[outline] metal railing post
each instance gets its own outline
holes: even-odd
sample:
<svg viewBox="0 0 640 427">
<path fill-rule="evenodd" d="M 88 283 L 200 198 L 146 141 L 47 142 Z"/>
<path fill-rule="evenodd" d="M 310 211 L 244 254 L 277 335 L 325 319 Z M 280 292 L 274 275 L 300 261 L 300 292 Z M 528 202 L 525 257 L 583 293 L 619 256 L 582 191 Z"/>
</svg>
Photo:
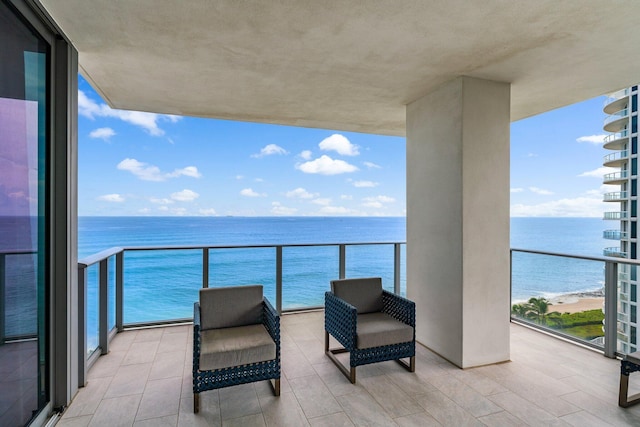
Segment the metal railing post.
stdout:
<svg viewBox="0 0 640 427">
<path fill-rule="evenodd" d="M 282 276 L 283 250 L 282 246 L 276 246 L 276 309 L 278 314 L 282 314 Z"/>
<path fill-rule="evenodd" d="M 123 325 L 124 323 L 123 315 L 124 311 L 123 303 L 124 303 L 123 293 L 124 275 L 124 250 L 116 254 L 116 280 L 115 299 L 116 297 L 115 305 L 116 327 L 118 332 L 122 332 L 124 329 Z"/>
<path fill-rule="evenodd" d="M 344 279 L 346 276 L 346 245 L 344 244 L 340 244 L 339 247 L 339 279 Z"/>
<path fill-rule="evenodd" d="M 108 275 L 108 258 L 100 261 L 99 268 L 99 281 L 98 298 L 99 314 L 98 312 L 99 320 L 99 329 L 98 333 L 99 337 L 99 345 L 101 349 L 101 354 L 108 354 L 108 338 L 109 334 L 108 321 Z"/>
<path fill-rule="evenodd" d="M 203 248 L 203 252 L 202 257 L 203 261 L 202 280 L 202 288 L 208 288 L 209 280 L 209 249 L 207 248 Z"/>
<path fill-rule="evenodd" d="M 5 329 L 5 289 L 6 263 L 5 254 L 0 254 L 0 346 L 5 343 L 5 338 L 6 334 Z"/>
<path fill-rule="evenodd" d="M 604 332 L 605 336 L 604 349 L 604 356 L 611 358 L 616 358 L 617 342 L 617 307 L 618 263 L 611 261 L 605 261 L 605 311 Z"/>
<path fill-rule="evenodd" d="M 401 268 L 401 245 L 395 242 L 394 247 L 394 293 L 400 296 L 401 290 L 401 282 L 400 284 L 401 276 L 400 272 Z"/>
<path fill-rule="evenodd" d="M 78 387 L 84 387 L 86 383 L 87 373 L 87 288 L 87 266 L 79 266 L 78 271 L 78 340 Z"/>
</svg>

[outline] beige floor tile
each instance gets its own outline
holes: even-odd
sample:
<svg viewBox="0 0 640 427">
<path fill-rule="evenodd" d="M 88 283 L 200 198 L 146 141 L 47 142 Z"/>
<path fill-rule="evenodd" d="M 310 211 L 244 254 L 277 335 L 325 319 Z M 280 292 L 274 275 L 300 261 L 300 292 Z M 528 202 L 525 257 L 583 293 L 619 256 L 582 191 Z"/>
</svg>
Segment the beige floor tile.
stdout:
<svg viewBox="0 0 640 427">
<path fill-rule="evenodd" d="M 159 343 L 158 341 L 146 341 L 144 342 L 133 342 L 130 346 L 121 364 L 124 365 L 138 364 L 151 362 L 155 359 L 156 353 Z"/>
<path fill-rule="evenodd" d="M 133 425 L 138 407 L 141 399 L 141 394 L 119 397 L 103 399 L 100 404 L 89 425 L 92 427 L 129 427 Z"/>
<path fill-rule="evenodd" d="M 112 380 L 105 394 L 105 398 L 110 398 L 135 394 L 142 394 L 146 385 L 151 367 L 151 363 L 144 363 L 146 364 L 126 365 L 120 366 Z"/>
<path fill-rule="evenodd" d="M 501 412 L 503 409 L 482 395 L 466 384 L 450 375 L 432 378 L 431 383 L 444 394 L 475 417 L 482 417 L 494 413 Z"/>
<path fill-rule="evenodd" d="M 85 416 L 71 417 L 65 417 L 63 416 L 61 420 L 56 424 L 56 427 L 87 427 L 92 419 L 92 415 L 83 415 Z"/>
<path fill-rule="evenodd" d="M 133 424 L 133 427 L 176 427 L 178 422 L 178 415 L 176 414 L 174 415 L 167 416 L 161 417 L 148 419 L 137 421 Z"/>
<path fill-rule="evenodd" d="M 386 412 L 391 418 L 395 418 L 417 413 L 424 412 L 423 408 L 408 395 L 398 386 L 389 379 L 387 375 L 365 378 L 361 378 L 359 381 L 368 392 Z"/>
<path fill-rule="evenodd" d="M 543 425 L 552 423 L 556 418 L 556 417 L 522 397 L 513 392 L 509 391 L 509 392 L 502 393 L 490 396 L 488 398 L 498 405 L 506 410 L 513 415 L 530 424 L 537 425 Z"/>
<path fill-rule="evenodd" d="M 310 425 L 314 427 L 349 427 L 354 426 L 353 422 L 350 419 L 343 411 L 339 413 L 323 416 L 309 419 Z"/>
<path fill-rule="evenodd" d="M 223 421 L 250 415 L 261 414 L 261 408 L 255 389 L 254 384 L 244 384 L 240 385 L 224 388 L 218 390 L 219 393 L 221 417 Z"/>
<path fill-rule="evenodd" d="M 180 407 L 178 417 L 178 427 L 217 427 L 221 426 L 221 421 L 218 391 L 200 392 L 200 408 L 197 414 L 193 414 L 193 400 L 192 396 L 181 398 Z"/>
<path fill-rule="evenodd" d="M 415 397 L 416 401 L 435 419 L 444 426 L 481 426 L 482 424 L 467 411 L 439 391 L 434 391 Z"/>
<path fill-rule="evenodd" d="M 397 425 L 401 427 L 438 427 L 442 425 L 430 415 L 424 411 L 420 413 L 414 414 L 396 418 L 394 420 Z"/>
<path fill-rule="evenodd" d="M 184 372 L 185 356 L 183 351 L 172 351 L 174 352 L 157 353 L 155 358 L 152 363 L 151 370 L 149 376 L 149 380 L 153 380 L 174 377 L 182 377 Z"/>
<path fill-rule="evenodd" d="M 579 427 L 609 427 L 614 425 L 599 418 L 585 411 L 580 411 L 561 417 L 563 421 L 572 426 Z"/>
<path fill-rule="evenodd" d="M 289 382 L 294 393 L 307 418 L 312 418 L 335 413 L 342 412 L 343 410 L 329 390 L 318 376 L 314 374 L 310 376 L 298 378 L 290 379 Z"/>
<path fill-rule="evenodd" d="M 355 393 L 344 395 L 339 398 L 339 402 L 345 412 L 355 425 L 360 426 L 394 426 L 398 425 L 392 419 L 390 415 L 376 401 L 367 391 L 359 391 Z"/>
<path fill-rule="evenodd" d="M 172 415 L 177 415 L 179 410 L 181 395 L 180 390 L 181 378 L 175 376 L 174 378 L 160 379 L 147 382 L 137 414 L 136 421 Z"/>
<path fill-rule="evenodd" d="M 309 424 L 301 407 L 300 406 L 294 393 L 292 391 L 283 393 L 279 396 L 266 396 L 258 397 L 266 425 L 274 427 L 289 427 L 308 426 Z"/>
</svg>

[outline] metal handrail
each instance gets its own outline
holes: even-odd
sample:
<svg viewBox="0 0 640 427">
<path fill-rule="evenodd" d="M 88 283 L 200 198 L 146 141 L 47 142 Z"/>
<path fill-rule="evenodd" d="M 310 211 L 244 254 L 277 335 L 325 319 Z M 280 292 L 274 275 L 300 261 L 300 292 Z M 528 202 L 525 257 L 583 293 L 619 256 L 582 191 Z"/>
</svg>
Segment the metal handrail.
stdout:
<svg viewBox="0 0 640 427">
<path fill-rule="evenodd" d="M 604 123 L 605 126 L 610 123 L 617 120 L 625 118 L 629 116 L 629 110 L 628 108 L 624 108 L 611 114 L 605 118 Z"/>
</svg>

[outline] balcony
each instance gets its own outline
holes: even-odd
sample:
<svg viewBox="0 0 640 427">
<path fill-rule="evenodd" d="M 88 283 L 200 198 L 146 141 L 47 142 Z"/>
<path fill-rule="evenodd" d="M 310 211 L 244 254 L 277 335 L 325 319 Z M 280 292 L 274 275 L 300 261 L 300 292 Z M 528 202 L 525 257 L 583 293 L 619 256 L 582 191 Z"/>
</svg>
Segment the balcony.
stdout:
<svg viewBox="0 0 640 427">
<path fill-rule="evenodd" d="M 604 114 L 611 114 L 614 112 L 624 108 L 628 105 L 630 90 L 628 87 L 608 95 L 604 103 L 603 110 Z"/>
<path fill-rule="evenodd" d="M 603 147 L 606 149 L 615 150 L 619 150 L 623 149 L 625 145 L 629 143 L 629 134 L 628 129 L 623 129 L 618 132 L 607 135 L 604 139 Z"/>
<path fill-rule="evenodd" d="M 511 362 L 464 370 L 459 369 L 418 344 L 415 374 L 408 373 L 392 361 L 360 367 L 357 385 L 351 384 L 323 354 L 323 312 L 282 315 L 282 395 L 278 398 L 273 396 L 266 381 L 202 393 L 200 414 L 192 414 L 191 369 L 191 348 L 192 328 L 187 325 L 125 331 L 117 335 L 112 344 L 110 353 L 100 358 L 90 372 L 87 386 L 82 388 L 63 416 L 61 425 L 132 425 L 136 423 L 151 425 L 243 425 L 277 426 L 328 425 L 547 425 L 556 423 L 578 425 L 633 425 L 640 422 L 640 412 L 635 408 L 625 411 L 617 407 L 617 383 L 619 362 L 583 348 L 515 324 L 511 326 Z"/>
<path fill-rule="evenodd" d="M 606 256 L 611 257 L 626 258 L 627 256 L 627 252 L 622 251 L 619 247 L 610 247 L 603 249 L 603 255 Z"/>
<path fill-rule="evenodd" d="M 628 108 L 624 108 L 613 113 L 606 117 L 604 123 L 603 129 L 608 132 L 619 132 L 626 128 L 628 121 L 629 112 Z"/>
<path fill-rule="evenodd" d="M 603 201 L 608 202 L 619 202 L 627 199 L 628 198 L 628 194 L 625 190 L 620 192 L 615 192 L 605 193 L 603 197 Z"/>
<path fill-rule="evenodd" d="M 628 173 L 627 169 L 622 171 L 613 173 L 605 174 L 603 178 L 603 183 L 606 184 L 620 184 L 626 181 L 628 177 Z"/>
<path fill-rule="evenodd" d="M 603 165 L 609 167 L 619 167 L 623 164 L 628 161 L 629 155 L 629 150 L 623 150 L 621 151 L 606 155 L 603 160 Z"/>
<path fill-rule="evenodd" d="M 625 219 L 629 216 L 627 211 L 615 211 L 613 212 L 605 212 L 603 218 L 605 220 L 616 220 Z"/>
<path fill-rule="evenodd" d="M 603 231 L 603 239 L 614 240 L 628 239 L 628 232 L 624 232 L 619 230 L 607 230 Z"/>
</svg>

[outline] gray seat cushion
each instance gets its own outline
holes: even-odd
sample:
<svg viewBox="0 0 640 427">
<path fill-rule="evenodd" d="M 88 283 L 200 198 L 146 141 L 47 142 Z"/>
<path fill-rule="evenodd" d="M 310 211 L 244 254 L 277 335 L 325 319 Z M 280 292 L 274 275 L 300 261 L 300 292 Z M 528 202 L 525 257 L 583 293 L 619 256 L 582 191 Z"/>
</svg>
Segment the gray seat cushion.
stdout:
<svg viewBox="0 0 640 427">
<path fill-rule="evenodd" d="M 344 279 L 331 281 L 331 292 L 339 298 L 356 307 L 358 314 L 365 313 L 379 312 L 383 309 L 382 294 L 382 283 L 381 278 L 358 278 L 354 279 Z"/>
<path fill-rule="evenodd" d="M 628 361 L 637 365 L 640 365 L 640 351 L 636 351 L 638 352 L 631 353 L 626 355 L 625 359 Z"/>
<path fill-rule="evenodd" d="M 212 370 L 238 366 L 276 359 L 276 344 L 262 324 L 207 330 L 201 332 L 200 370 Z"/>
<path fill-rule="evenodd" d="M 200 289 L 200 302 L 201 324 L 202 330 L 242 326 L 261 323 L 261 319 L 263 307 L 263 289 L 262 285 L 249 285 L 241 286 Z"/>
<path fill-rule="evenodd" d="M 356 348 L 361 349 L 396 344 L 413 341 L 414 334 L 413 327 L 405 324 L 384 313 L 371 313 L 367 314 L 359 314 L 357 317 L 357 325 L 356 329 L 357 341 Z"/>
</svg>

